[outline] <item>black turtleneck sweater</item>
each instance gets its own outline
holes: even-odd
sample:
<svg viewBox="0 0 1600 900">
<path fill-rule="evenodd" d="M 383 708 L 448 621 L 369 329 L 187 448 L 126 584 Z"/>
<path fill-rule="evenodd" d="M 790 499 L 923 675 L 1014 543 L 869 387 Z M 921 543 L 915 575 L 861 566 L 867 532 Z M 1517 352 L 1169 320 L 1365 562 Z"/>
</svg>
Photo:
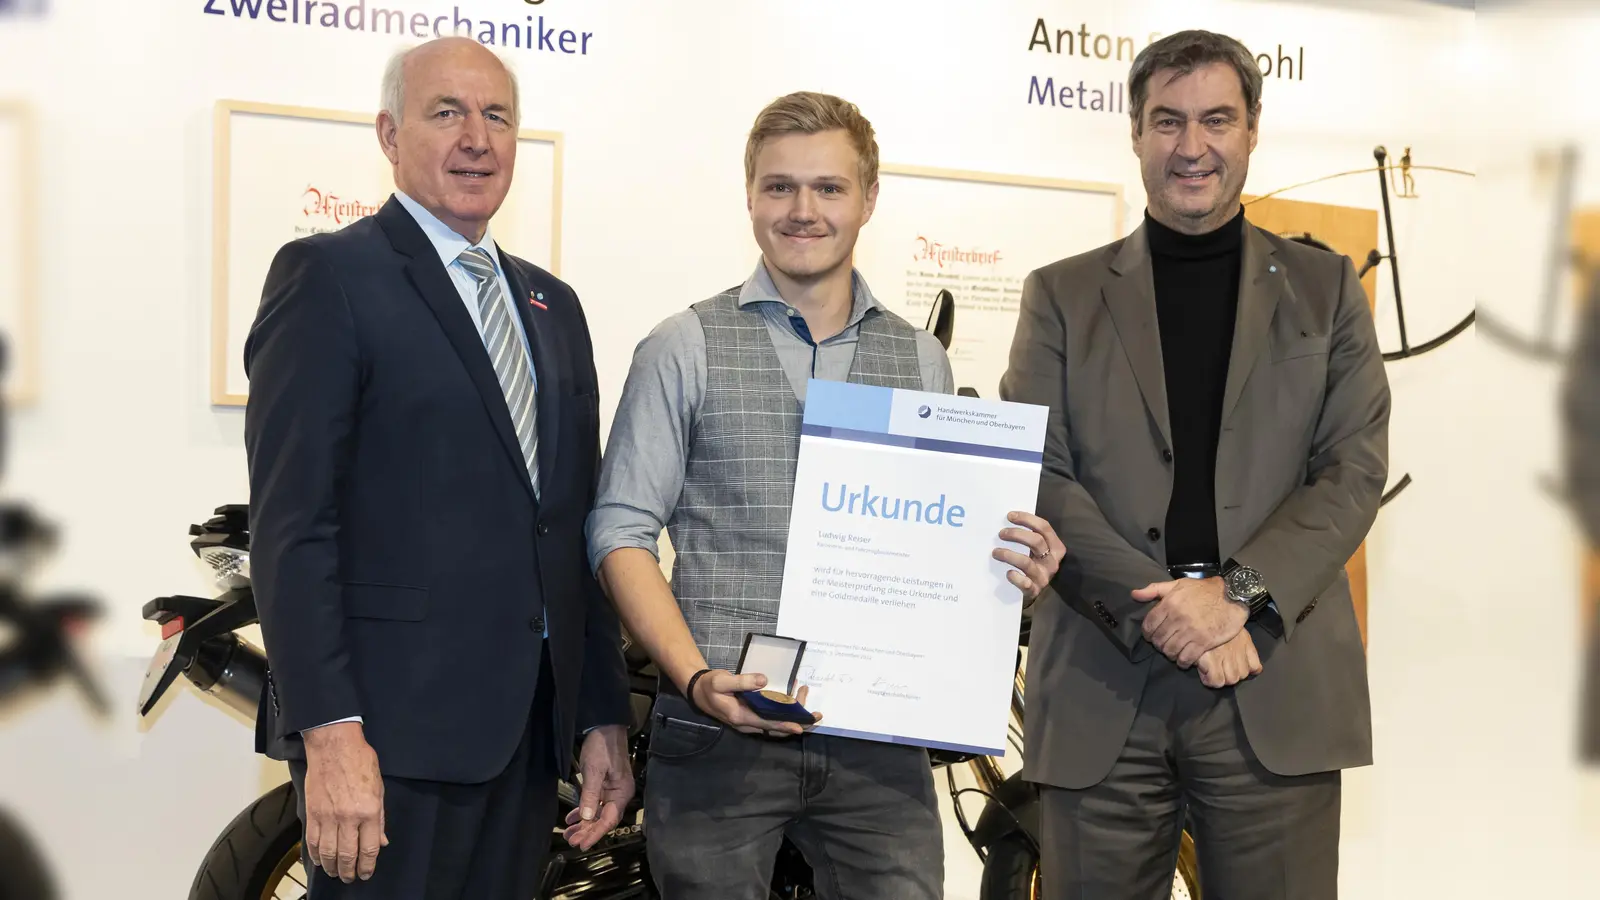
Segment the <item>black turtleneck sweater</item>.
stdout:
<svg viewBox="0 0 1600 900">
<path fill-rule="evenodd" d="M 1187 236 L 1145 216 L 1152 261 L 1156 304 L 1173 443 L 1174 486 L 1165 522 L 1168 564 L 1220 563 L 1214 483 L 1222 404 L 1232 344 L 1240 276 L 1244 218 L 1242 209 L 1233 219 L 1213 232 Z"/>
</svg>

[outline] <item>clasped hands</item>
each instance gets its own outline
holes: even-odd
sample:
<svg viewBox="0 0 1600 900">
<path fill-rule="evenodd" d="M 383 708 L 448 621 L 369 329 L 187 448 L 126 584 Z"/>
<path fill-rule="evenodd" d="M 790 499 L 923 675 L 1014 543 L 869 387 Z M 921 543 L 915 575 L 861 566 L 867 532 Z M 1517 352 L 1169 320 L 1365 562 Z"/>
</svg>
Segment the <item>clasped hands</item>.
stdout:
<svg viewBox="0 0 1600 900">
<path fill-rule="evenodd" d="M 1200 579 L 1186 578 L 1154 583 L 1131 592 L 1135 600 L 1155 603 L 1143 620 L 1143 636 L 1163 654 L 1185 670 L 1198 665 L 1202 683 L 1209 687 L 1219 688 L 1236 684 L 1262 671 L 1262 665 L 1248 629 L 1243 628 L 1249 616 L 1246 607 L 1226 598 L 1221 577 Z"/>
</svg>

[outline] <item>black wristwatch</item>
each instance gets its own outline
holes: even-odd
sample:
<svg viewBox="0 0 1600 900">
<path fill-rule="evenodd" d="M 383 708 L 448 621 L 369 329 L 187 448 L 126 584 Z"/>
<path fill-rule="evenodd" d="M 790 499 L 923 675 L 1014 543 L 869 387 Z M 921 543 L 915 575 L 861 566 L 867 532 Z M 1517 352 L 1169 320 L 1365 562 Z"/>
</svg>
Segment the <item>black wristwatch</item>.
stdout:
<svg viewBox="0 0 1600 900">
<path fill-rule="evenodd" d="M 1267 608 L 1272 599 L 1267 589 L 1263 578 L 1259 572 L 1230 558 L 1223 565 L 1221 573 L 1226 599 L 1244 605 L 1249 611 L 1249 615 L 1252 619 Z"/>
</svg>

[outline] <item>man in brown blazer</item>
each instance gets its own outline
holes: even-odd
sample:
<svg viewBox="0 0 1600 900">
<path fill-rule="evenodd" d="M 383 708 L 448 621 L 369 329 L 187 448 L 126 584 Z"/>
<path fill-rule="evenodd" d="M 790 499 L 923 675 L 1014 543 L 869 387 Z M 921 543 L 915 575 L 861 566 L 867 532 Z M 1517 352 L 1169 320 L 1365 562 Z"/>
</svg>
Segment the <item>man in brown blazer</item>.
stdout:
<svg viewBox="0 0 1600 900">
<path fill-rule="evenodd" d="M 1364 651 L 1344 569 L 1375 518 L 1386 477 L 1390 393 L 1368 303 L 1350 259 L 1277 237 L 1248 223 L 1239 200 L 1257 138 L 1262 79 L 1251 53 L 1231 37 L 1191 31 L 1165 37 L 1140 53 L 1129 76 L 1133 139 L 1147 193 L 1145 221 L 1122 241 L 1034 270 L 1027 279 L 1002 397 L 1050 407 L 1039 509 L 1068 547 L 1053 588 L 1036 603 L 1027 678 L 1025 778 L 1040 786 L 1044 896 L 1124 899 L 1168 897 L 1183 822 L 1192 820 L 1205 897 L 1238 900 L 1336 897 L 1341 768 L 1371 764 L 1370 711 Z"/>
</svg>

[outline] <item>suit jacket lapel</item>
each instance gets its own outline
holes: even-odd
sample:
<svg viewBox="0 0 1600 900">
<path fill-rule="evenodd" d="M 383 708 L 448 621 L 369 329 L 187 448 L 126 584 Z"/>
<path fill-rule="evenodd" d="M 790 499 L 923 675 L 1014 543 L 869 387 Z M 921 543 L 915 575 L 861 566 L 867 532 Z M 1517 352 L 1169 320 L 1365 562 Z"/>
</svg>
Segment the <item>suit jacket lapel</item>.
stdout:
<svg viewBox="0 0 1600 900">
<path fill-rule="evenodd" d="M 527 333 L 535 370 L 538 443 L 537 460 L 542 490 L 547 490 L 554 477 L 556 457 L 559 446 L 560 404 L 560 355 L 562 351 L 552 325 L 542 319 L 529 301 L 532 288 L 502 249 L 499 256 L 511 290 L 513 305 L 520 316 Z"/>
<path fill-rule="evenodd" d="M 1281 294 L 1288 289 L 1285 274 L 1273 259 L 1276 248 L 1258 228 L 1246 222 L 1242 252 L 1239 295 L 1233 339 L 1222 408 L 1222 421 L 1226 423 L 1242 395 L 1244 386 L 1255 364 L 1264 350 L 1269 328 Z"/>
<path fill-rule="evenodd" d="M 1171 430 L 1153 283 L 1153 273 L 1144 226 L 1143 223 L 1126 239 L 1110 267 L 1119 277 L 1108 282 L 1104 290 L 1104 298 L 1147 406 L 1168 446 L 1172 443 Z"/>
<path fill-rule="evenodd" d="M 526 469 L 503 393 L 490 361 L 481 335 L 464 305 L 460 294 L 441 262 L 432 243 L 399 201 L 391 197 L 375 217 L 397 251 L 409 257 L 405 270 L 418 292 L 427 304 L 462 362 L 483 403 L 503 447 L 520 472 Z M 523 480 L 531 494 L 531 483 L 525 476 Z"/>
</svg>

